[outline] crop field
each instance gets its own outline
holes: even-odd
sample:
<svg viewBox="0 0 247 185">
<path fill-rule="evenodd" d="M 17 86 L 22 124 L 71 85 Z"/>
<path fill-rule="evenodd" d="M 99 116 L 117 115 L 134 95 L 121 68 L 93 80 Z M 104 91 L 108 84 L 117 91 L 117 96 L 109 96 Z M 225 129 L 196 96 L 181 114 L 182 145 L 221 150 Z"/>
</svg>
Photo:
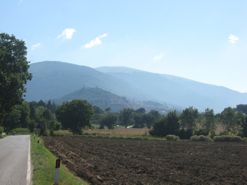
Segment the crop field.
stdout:
<svg viewBox="0 0 247 185">
<path fill-rule="evenodd" d="M 54 153 L 61 158 L 64 164 L 78 175 L 95 185 L 151 185 L 176 185 L 180 184 L 187 185 L 209 184 L 212 185 L 246 184 L 247 180 L 247 144 L 243 143 L 214 143 L 183 141 L 174 142 L 146 140 L 120 139 L 115 139 L 67 136 L 65 137 L 45 137 L 44 140 L 46 146 Z"/>
</svg>

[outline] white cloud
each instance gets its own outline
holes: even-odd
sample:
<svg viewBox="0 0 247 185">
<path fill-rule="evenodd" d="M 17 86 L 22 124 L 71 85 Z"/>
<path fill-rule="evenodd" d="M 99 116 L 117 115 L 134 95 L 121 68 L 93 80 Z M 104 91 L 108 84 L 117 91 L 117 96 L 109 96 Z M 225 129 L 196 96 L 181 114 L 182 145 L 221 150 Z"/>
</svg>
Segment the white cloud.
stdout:
<svg viewBox="0 0 247 185">
<path fill-rule="evenodd" d="M 70 40 L 72 39 L 74 34 L 76 31 L 74 28 L 67 28 L 63 30 L 61 34 L 60 34 L 56 37 L 59 38 Z"/>
<path fill-rule="evenodd" d="M 106 33 L 104 33 L 100 35 L 95 38 L 89 42 L 84 45 L 84 48 L 89 49 L 102 44 L 102 39 L 108 36 L 108 34 Z"/>
<path fill-rule="evenodd" d="M 160 53 L 158 54 L 153 57 L 153 60 L 156 62 L 161 61 L 164 57 L 164 53 Z"/>
<path fill-rule="evenodd" d="M 233 45 L 239 42 L 239 37 L 233 34 L 230 34 L 228 37 L 228 39 L 229 43 L 233 44 Z"/>
<path fill-rule="evenodd" d="M 37 44 L 33 44 L 31 47 L 31 50 L 35 50 L 40 47 L 41 47 L 41 43 L 35 43 Z"/>
</svg>

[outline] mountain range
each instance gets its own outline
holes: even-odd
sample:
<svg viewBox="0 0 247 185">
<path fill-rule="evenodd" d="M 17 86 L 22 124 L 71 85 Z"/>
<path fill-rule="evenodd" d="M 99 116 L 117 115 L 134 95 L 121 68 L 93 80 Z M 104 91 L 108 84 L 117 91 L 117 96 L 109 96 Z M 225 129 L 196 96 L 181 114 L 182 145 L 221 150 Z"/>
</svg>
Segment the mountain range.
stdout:
<svg viewBox="0 0 247 185">
<path fill-rule="evenodd" d="M 169 107 L 172 109 L 177 108 L 182 108 L 190 106 L 194 106 L 200 110 L 207 108 L 212 108 L 217 112 L 228 106 L 233 106 L 240 104 L 247 103 L 247 93 L 241 93 L 225 87 L 218 86 L 202 83 L 187 79 L 170 75 L 152 73 L 125 67 L 107 67 L 93 68 L 85 66 L 81 66 L 69 63 L 50 61 L 43 62 L 30 64 L 30 72 L 32 73 L 33 79 L 29 82 L 27 84 L 26 100 L 30 101 L 47 100 L 53 100 L 66 101 L 72 98 L 87 99 L 90 103 L 96 100 L 101 103 L 105 102 L 105 106 L 119 105 L 117 109 L 121 109 L 121 107 L 134 107 L 146 105 L 151 102 L 152 108 L 159 107 L 166 109 Z M 102 99 L 97 99 L 97 93 L 101 94 Z"/>
</svg>

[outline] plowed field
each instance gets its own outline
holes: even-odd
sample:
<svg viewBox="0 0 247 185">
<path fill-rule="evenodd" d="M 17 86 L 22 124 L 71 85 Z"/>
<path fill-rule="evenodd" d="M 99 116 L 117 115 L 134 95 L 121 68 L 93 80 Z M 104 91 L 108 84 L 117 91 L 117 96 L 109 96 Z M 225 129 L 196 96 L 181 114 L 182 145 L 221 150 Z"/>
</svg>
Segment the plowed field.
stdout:
<svg viewBox="0 0 247 185">
<path fill-rule="evenodd" d="M 243 143 L 211 143 L 183 141 L 174 142 L 141 140 L 119 139 L 111 139 L 93 138 L 65 136 L 67 137 L 44 137 L 45 144 L 51 151 L 61 158 L 64 164 L 78 175 L 95 185 L 175 185 L 179 184 L 188 185 L 198 185 L 202 184 L 219 185 L 226 185 L 231 184 L 242 185 L 247 184 L 247 144 Z"/>
</svg>

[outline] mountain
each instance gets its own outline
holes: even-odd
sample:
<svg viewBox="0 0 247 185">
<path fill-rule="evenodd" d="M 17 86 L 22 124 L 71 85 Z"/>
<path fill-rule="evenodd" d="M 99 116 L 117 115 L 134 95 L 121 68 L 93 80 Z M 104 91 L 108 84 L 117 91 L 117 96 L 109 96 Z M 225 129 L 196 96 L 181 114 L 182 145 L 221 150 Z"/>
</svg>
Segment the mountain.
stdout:
<svg viewBox="0 0 247 185">
<path fill-rule="evenodd" d="M 143 102 L 149 102 L 153 105 L 157 104 L 163 106 L 163 105 L 173 107 L 183 107 L 194 106 L 202 110 L 208 107 L 220 111 L 227 106 L 233 106 L 240 104 L 247 103 L 247 93 L 240 93 L 224 87 L 206 84 L 170 75 L 159 74 L 142 71 L 129 68 L 119 67 L 103 67 L 94 69 L 89 67 L 76 65 L 68 63 L 47 61 L 46 62 L 32 63 L 30 68 L 33 78 L 27 85 L 26 99 L 29 101 L 43 99 L 41 100 L 59 99 L 69 94 L 78 91 L 83 87 L 93 88 L 97 87 L 121 97 L 125 97 L 130 101 Z"/>
<path fill-rule="evenodd" d="M 125 108 L 129 108 L 132 107 L 131 103 L 124 97 L 119 96 L 112 93 L 104 90 L 100 88 L 96 87 L 91 88 L 85 87 L 84 87 L 81 89 L 76 91 L 62 97 L 62 98 L 55 100 L 56 103 L 60 104 L 63 102 L 69 101 L 74 99 L 87 100 L 90 104 L 95 105 L 99 107 L 104 110 L 105 109 L 110 107 L 112 111 L 116 112 L 121 110 Z"/>
<path fill-rule="evenodd" d="M 32 74 L 32 80 L 27 83 L 27 87 L 26 98 L 29 101 L 37 101 L 41 99 L 44 100 L 58 99 L 83 87 L 98 87 L 116 94 L 118 95 L 125 96 L 133 93 L 138 95 L 142 97 L 142 92 L 139 92 L 138 89 L 129 84 L 122 80 L 107 74 L 98 71 L 94 69 L 89 67 L 76 65 L 68 63 L 48 61 L 43 62 L 35 63 L 30 65 L 30 69 L 29 69 Z"/>
<path fill-rule="evenodd" d="M 194 81 L 170 75 L 152 73 L 134 69 L 123 67 L 101 67 L 96 69 L 104 73 L 125 81 L 126 82 L 131 85 L 133 85 L 139 89 L 139 91 L 144 92 L 146 96 L 150 97 L 150 100 L 158 102 L 164 102 L 169 103 L 174 105 L 178 105 L 183 107 L 194 106 L 202 110 L 208 107 L 220 111 L 224 108 L 228 106 L 234 106 L 241 103 L 247 103 L 247 94 L 238 92 L 224 87 L 207 84 Z"/>
<path fill-rule="evenodd" d="M 83 87 L 81 89 L 64 96 L 61 98 L 54 100 L 55 103 L 60 104 L 64 102 L 73 100 L 74 99 L 86 100 L 87 101 L 91 104 L 99 107 L 104 110 L 105 109 L 110 107 L 112 112 L 118 112 L 123 109 L 126 108 L 130 108 L 137 109 L 141 107 L 145 108 L 148 111 L 155 109 L 161 112 L 166 112 L 172 107 L 170 107 L 166 105 L 157 103 L 158 102 L 144 101 L 138 101 L 128 100 L 127 98 L 123 97 L 117 95 L 97 87 L 89 88 L 91 87 Z"/>
</svg>

